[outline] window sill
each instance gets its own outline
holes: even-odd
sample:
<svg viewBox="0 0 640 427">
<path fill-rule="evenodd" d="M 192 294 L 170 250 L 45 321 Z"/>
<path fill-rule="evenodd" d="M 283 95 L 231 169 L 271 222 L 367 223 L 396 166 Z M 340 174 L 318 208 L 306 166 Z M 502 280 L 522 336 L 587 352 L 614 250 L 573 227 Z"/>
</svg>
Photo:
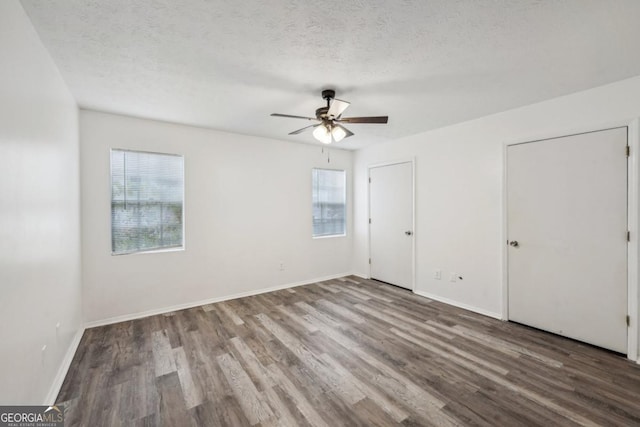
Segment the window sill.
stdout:
<svg viewBox="0 0 640 427">
<path fill-rule="evenodd" d="M 327 239 L 334 238 L 347 237 L 347 236 L 346 232 L 345 234 L 341 234 L 322 236 L 312 236 L 312 239 Z"/>
<path fill-rule="evenodd" d="M 161 253 L 180 252 L 185 251 L 185 247 L 183 245 L 182 247 L 164 248 L 160 249 L 156 249 L 141 251 L 128 252 L 118 253 L 111 253 L 111 256 L 116 256 L 135 255 L 154 254 Z"/>
</svg>

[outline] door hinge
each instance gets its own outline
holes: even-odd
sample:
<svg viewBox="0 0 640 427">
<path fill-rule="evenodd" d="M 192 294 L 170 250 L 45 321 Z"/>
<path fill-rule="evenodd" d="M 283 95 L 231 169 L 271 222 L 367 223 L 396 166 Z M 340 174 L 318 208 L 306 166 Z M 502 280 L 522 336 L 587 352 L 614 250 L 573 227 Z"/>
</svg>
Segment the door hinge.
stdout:
<svg viewBox="0 0 640 427">
<path fill-rule="evenodd" d="M 368 180 L 369 182 L 370 184 L 372 182 L 370 176 Z"/>
<path fill-rule="evenodd" d="M 371 258 L 369 258 L 369 264 L 371 264 Z"/>
<path fill-rule="evenodd" d="M 626 324 L 629 328 L 630 324 L 630 317 L 628 314 L 626 317 Z"/>
<path fill-rule="evenodd" d="M 370 217 L 369 220 L 369 224 L 373 223 L 372 222 Z"/>
<path fill-rule="evenodd" d="M 628 144 L 626 147 L 626 156 L 629 157 L 630 157 L 630 147 Z"/>
<path fill-rule="evenodd" d="M 627 242 L 630 242 L 630 231 L 627 231 Z"/>
</svg>

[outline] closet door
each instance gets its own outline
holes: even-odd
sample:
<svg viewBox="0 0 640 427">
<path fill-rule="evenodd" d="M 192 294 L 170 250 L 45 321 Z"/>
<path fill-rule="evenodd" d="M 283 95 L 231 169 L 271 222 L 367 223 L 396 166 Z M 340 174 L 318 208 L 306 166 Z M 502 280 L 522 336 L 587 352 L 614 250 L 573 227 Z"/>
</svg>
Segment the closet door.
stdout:
<svg viewBox="0 0 640 427">
<path fill-rule="evenodd" d="M 508 300 L 509 319 L 521 323 L 623 353 L 627 352 L 627 144 L 627 128 L 606 130 L 509 146 L 507 152 Z"/>
</svg>

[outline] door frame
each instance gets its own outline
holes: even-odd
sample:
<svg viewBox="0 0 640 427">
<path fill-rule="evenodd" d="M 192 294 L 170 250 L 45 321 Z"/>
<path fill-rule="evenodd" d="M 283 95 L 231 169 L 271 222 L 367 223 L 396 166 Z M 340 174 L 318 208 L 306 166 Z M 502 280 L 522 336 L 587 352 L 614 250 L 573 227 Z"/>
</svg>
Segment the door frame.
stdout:
<svg viewBox="0 0 640 427">
<path fill-rule="evenodd" d="M 640 224 L 639 220 L 640 200 L 639 162 L 640 154 L 640 117 L 632 120 L 623 120 L 604 123 L 598 126 L 592 126 L 535 135 L 518 141 L 503 141 L 502 214 L 502 233 L 500 237 L 500 244 L 502 248 L 502 295 L 501 308 L 502 320 L 509 321 L 508 307 L 508 246 L 506 242 L 508 237 L 507 162 L 507 151 L 510 146 L 588 133 L 623 127 L 627 127 L 627 142 L 630 149 L 627 173 L 627 226 L 630 233 L 630 240 L 627 245 L 627 312 L 630 317 L 630 323 L 627 329 L 627 358 L 640 364 L 638 352 L 640 322 L 638 318 L 638 301 L 640 296 L 638 281 L 640 276 L 638 256 L 640 252 Z"/>
<path fill-rule="evenodd" d="M 392 161 L 372 164 L 367 167 L 367 218 L 371 218 L 371 169 L 388 166 L 406 163 L 410 163 L 412 168 L 412 180 L 411 185 L 412 205 L 411 209 L 412 221 L 412 229 L 413 235 L 411 249 L 411 292 L 415 293 L 416 285 L 416 265 L 415 261 L 416 247 L 416 233 L 415 208 L 416 204 L 415 189 L 416 170 L 415 165 L 415 157 L 411 157 Z M 371 261 L 371 225 L 369 222 L 367 231 L 368 247 L 368 257 Z M 371 278 L 371 263 L 369 263 L 368 274 L 369 278 Z"/>
</svg>

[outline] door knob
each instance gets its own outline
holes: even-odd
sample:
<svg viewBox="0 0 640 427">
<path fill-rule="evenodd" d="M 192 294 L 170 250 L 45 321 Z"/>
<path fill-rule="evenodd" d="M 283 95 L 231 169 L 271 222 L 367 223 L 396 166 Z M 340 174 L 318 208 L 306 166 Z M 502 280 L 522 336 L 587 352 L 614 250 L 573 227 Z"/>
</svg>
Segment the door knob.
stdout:
<svg viewBox="0 0 640 427">
<path fill-rule="evenodd" d="M 512 241 L 508 244 L 510 244 L 510 246 L 514 247 L 518 247 L 519 245 L 518 241 Z"/>
<path fill-rule="evenodd" d="M 405 233 L 407 236 L 411 236 L 413 233 L 413 232 L 409 230 L 410 231 L 405 231 Z"/>
</svg>

